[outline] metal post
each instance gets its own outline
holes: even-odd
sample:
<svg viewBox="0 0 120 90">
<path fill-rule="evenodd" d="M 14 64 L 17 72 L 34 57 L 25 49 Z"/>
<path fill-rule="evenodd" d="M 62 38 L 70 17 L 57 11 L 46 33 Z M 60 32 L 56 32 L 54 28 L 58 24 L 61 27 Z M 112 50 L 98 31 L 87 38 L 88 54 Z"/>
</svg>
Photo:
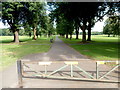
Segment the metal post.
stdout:
<svg viewBox="0 0 120 90">
<path fill-rule="evenodd" d="M 22 82 L 22 67 L 21 60 L 18 60 L 17 63 L 18 76 L 18 83 L 20 88 L 22 88 L 23 87 Z"/>
<path fill-rule="evenodd" d="M 99 72 L 98 67 L 98 63 L 96 61 L 96 79 L 100 78 L 99 77 Z"/>
<path fill-rule="evenodd" d="M 45 64 L 45 76 L 47 73 L 47 66 Z"/>
<path fill-rule="evenodd" d="M 73 77 L 73 65 L 71 63 L 71 77 Z"/>
</svg>

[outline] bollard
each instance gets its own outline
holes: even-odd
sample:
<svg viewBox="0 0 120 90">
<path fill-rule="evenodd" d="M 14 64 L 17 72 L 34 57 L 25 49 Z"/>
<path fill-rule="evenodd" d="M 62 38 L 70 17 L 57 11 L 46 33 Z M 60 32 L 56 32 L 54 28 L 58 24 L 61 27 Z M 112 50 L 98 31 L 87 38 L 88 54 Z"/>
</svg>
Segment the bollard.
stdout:
<svg viewBox="0 0 120 90">
<path fill-rule="evenodd" d="M 98 65 L 98 62 L 96 62 L 96 79 L 100 78 L 99 77 Z"/>
<path fill-rule="evenodd" d="M 18 77 L 18 84 L 21 89 L 23 87 L 22 82 L 22 67 L 21 60 L 19 60 L 17 61 L 17 65 Z"/>
<path fill-rule="evenodd" d="M 71 77 L 73 77 L 73 65 L 71 63 Z"/>
</svg>

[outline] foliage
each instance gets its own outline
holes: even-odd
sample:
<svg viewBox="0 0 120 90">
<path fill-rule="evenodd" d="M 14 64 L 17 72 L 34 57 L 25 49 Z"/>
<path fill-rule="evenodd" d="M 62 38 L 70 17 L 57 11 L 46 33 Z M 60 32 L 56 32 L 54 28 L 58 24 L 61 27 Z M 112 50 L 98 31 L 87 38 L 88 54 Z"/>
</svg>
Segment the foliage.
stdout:
<svg viewBox="0 0 120 90">
<path fill-rule="evenodd" d="M 31 37 L 33 34 L 33 39 L 37 40 L 36 39 L 36 36 L 40 35 L 41 37 L 42 32 L 45 32 L 45 34 L 51 33 L 50 34 L 54 33 L 53 25 L 49 22 L 48 17 L 46 14 L 46 4 L 43 2 L 3 2 L 2 5 L 3 9 L 2 7 L 2 20 L 4 24 L 7 23 L 8 23 L 10 27 L 10 31 L 13 32 L 14 36 L 14 40 L 15 42 L 19 42 L 19 37 L 17 36 L 22 35 L 29 35 Z M 4 30 L 3 33 L 5 32 Z M 5 33 L 4 35 L 6 35 Z"/>
<path fill-rule="evenodd" d="M 102 19 L 105 15 L 110 13 L 112 10 L 114 13 L 115 9 L 115 6 L 114 8 L 115 4 L 114 3 L 98 2 L 93 3 L 91 2 L 86 2 L 88 3 L 82 2 L 77 3 L 75 2 L 64 2 L 60 3 L 54 3 L 50 4 L 55 6 L 55 8 L 52 12 L 50 16 L 55 19 L 58 24 L 60 20 L 60 17 L 58 17 L 62 15 L 63 17 L 63 19 L 67 19 L 67 20 L 72 22 L 74 24 L 74 28 L 77 28 L 75 29 L 80 28 L 82 30 L 83 34 L 82 41 L 85 42 L 86 42 L 86 29 L 90 28 L 89 29 L 90 32 L 91 29 L 97 21 L 102 20 Z"/>
<path fill-rule="evenodd" d="M 14 34 L 14 41 L 18 43 L 19 42 L 18 33 L 20 29 L 20 28 L 22 25 L 24 14 L 24 3 L 22 2 L 3 2 L 2 5 L 2 20 L 4 24 L 7 23 L 9 24 L 10 28 L 10 29 Z"/>
<path fill-rule="evenodd" d="M 106 20 L 105 25 L 103 29 L 103 33 L 105 34 L 109 34 L 108 35 L 109 38 L 110 34 L 113 34 L 113 36 L 118 35 L 119 35 L 120 31 L 119 27 L 120 29 L 120 25 L 119 18 L 118 16 L 113 16 L 111 17 L 110 17 Z"/>
<path fill-rule="evenodd" d="M 63 35 L 67 34 L 68 36 L 68 34 L 72 35 L 74 28 L 72 23 L 67 21 L 68 20 L 66 20 L 62 18 L 61 18 L 59 22 L 58 24 L 57 22 L 57 33 L 61 35 Z"/>
<path fill-rule="evenodd" d="M 40 2 L 27 2 L 26 4 L 25 2 L 26 10 L 25 14 L 26 18 L 25 16 L 26 20 L 25 24 L 26 22 L 25 26 L 26 24 L 29 25 L 29 26 L 27 26 L 27 30 L 28 28 L 28 27 L 31 27 L 33 30 L 33 35 L 35 36 L 32 38 L 36 40 L 36 31 L 38 28 L 38 26 L 42 27 L 46 29 L 46 27 L 47 27 L 45 22 L 47 22 L 46 19 L 45 6 L 44 8 L 45 4 L 46 3 Z M 31 28 L 29 28 L 28 32 L 30 29 Z"/>
<path fill-rule="evenodd" d="M 21 19 L 22 15 L 20 14 L 24 14 L 20 11 L 23 10 L 23 6 L 24 7 L 22 3 L 18 2 L 3 2 L 2 5 L 2 20 L 5 25 L 6 21 L 10 26 L 12 31 L 14 32 L 14 28 L 17 29 L 19 29 L 21 24 L 19 23 L 21 23 Z"/>
<path fill-rule="evenodd" d="M 13 35 L 12 31 L 11 33 L 9 29 L 0 29 L 0 36 L 12 36 Z"/>
</svg>

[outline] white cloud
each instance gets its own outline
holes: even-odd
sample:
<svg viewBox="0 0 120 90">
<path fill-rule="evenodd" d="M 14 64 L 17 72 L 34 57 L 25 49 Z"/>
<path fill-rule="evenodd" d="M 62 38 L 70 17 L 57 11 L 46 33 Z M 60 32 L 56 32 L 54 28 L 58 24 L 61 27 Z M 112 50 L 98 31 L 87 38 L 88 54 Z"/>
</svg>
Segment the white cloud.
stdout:
<svg viewBox="0 0 120 90">
<path fill-rule="evenodd" d="M 8 24 L 4 25 L 1 20 L 0 23 L 0 29 L 7 28 L 9 28 L 9 25 Z"/>
<path fill-rule="evenodd" d="M 104 17 L 102 22 L 98 21 L 92 29 L 92 31 L 95 31 L 102 32 L 103 30 L 104 23 L 108 17 L 106 16 Z"/>
</svg>

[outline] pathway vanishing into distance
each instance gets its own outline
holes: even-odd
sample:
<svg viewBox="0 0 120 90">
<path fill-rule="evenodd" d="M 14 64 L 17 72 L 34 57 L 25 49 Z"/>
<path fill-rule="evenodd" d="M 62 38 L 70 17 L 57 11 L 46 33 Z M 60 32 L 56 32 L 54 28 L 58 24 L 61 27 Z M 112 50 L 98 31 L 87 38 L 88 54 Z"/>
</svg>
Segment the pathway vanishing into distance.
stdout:
<svg viewBox="0 0 120 90">
<path fill-rule="evenodd" d="M 57 37 L 56 38 L 53 44 L 52 45 L 50 50 L 46 53 L 41 53 L 28 55 L 22 58 L 21 60 L 28 60 L 35 61 L 33 60 L 46 61 L 63 61 L 67 60 L 72 61 L 70 60 L 75 61 L 81 61 L 80 66 L 81 67 L 85 70 L 91 72 L 95 72 L 96 68 L 96 66 L 94 65 L 96 65 L 95 61 L 90 60 L 88 57 L 81 54 L 72 48 L 70 47 Z M 95 82 L 81 81 L 77 81 L 61 80 L 46 79 L 36 78 L 24 78 L 23 81 L 23 88 L 118 88 L 118 84 L 116 83 L 105 83 Z M 17 78 L 16 71 L 17 70 L 15 66 L 14 69 L 10 69 L 9 72 L 11 71 L 10 75 L 8 72 L 8 75 L 4 75 L 3 77 L 3 81 L 9 83 L 5 85 L 2 86 L 5 87 L 15 87 L 16 82 Z M 103 72 L 109 69 L 110 68 L 105 65 L 104 65 L 100 66 L 100 67 Z M 12 78 L 14 77 L 14 79 L 12 80 L 8 78 L 6 80 L 6 78 L 9 74 L 11 77 L 13 73 L 14 74 Z M 53 64 L 52 69 L 56 69 L 58 67 L 54 65 Z M 36 66 L 36 68 L 41 68 L 38 66 Z M 10 83 L 11 81 L 11 85 Z M 35 48 L 35 45 L 34 46 Z"/>
<path fill-rule="evenodd" d="M 77 60 L 91 60 L 87 58 L 89 57 L 87 57 L 81 54 L 72 48 L 67 45 L 61 40 L 57 37 L 56 38 L 50 50 L 46 53 L 41 53 L 43 54 L 40 53 L 36 54 L 32 54 L 24 57 L 22 60 L 24 59 L 25 60 L 35 60 L 50 61 L 59 61 L 72 60 L 72 61 Z"/>
</svg>

